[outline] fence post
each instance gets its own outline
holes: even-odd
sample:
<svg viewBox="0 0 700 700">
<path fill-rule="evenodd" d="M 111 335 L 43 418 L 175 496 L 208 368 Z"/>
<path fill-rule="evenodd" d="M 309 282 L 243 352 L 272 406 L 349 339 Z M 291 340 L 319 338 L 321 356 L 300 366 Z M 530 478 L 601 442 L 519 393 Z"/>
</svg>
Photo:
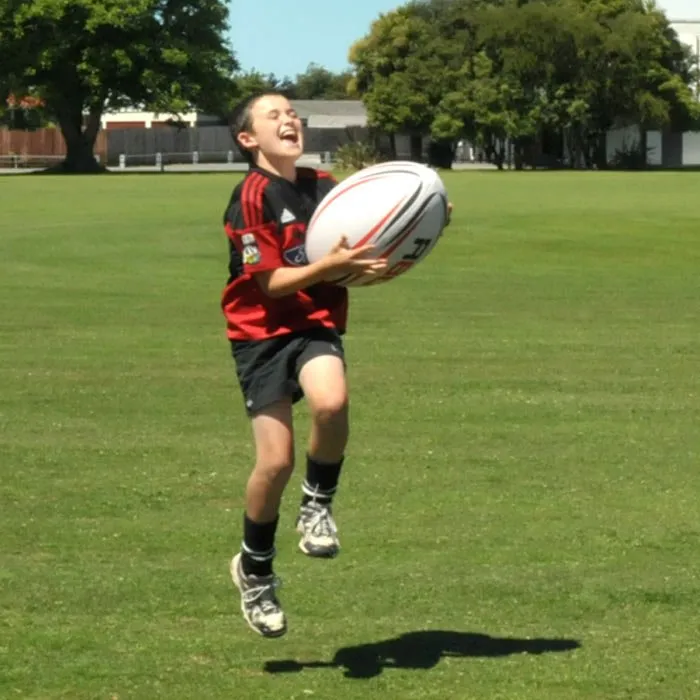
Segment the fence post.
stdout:
<svg viewBox="0 0 700 700">
<path fill-rule="evenodd" d="M 119 168 L 123 170 L 126 166 L 126 155 L 124 154 L 120 154 L 119 157 Z"/>
<path fill-rule="evenodd" d="M 194 151 L 192 155 L 192 160 L 193 164 L 197 165 L 199 162 L 199 153 L 198 151 Z"/>
<path fill-rule="evenodd" d="M 162 153 L 159 152 L 155 154 L 155 163 L 156 167 L 160 169 L 162 172 L 163 168 L 163 162 Z"/>
<path fill-rule="evenodd" d="M 227 162 L 228 164 L 232 164 L 233 162 L 233 151 L 229 150 L 227 154 Z"/>
</svg>

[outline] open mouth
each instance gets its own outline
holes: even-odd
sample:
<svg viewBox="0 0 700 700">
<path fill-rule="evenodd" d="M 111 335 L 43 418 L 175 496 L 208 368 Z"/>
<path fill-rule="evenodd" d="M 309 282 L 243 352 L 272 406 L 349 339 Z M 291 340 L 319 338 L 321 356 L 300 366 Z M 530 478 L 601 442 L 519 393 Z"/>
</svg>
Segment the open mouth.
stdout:
<svg viewBox="0 0 700 700">
<path fill-rule="evenodd" d="M 296 132 L 288 131 L 280 135 L 281 140 L 291 144 L 295 145 L 299 143 L 299 136 Z"/>
</svg>

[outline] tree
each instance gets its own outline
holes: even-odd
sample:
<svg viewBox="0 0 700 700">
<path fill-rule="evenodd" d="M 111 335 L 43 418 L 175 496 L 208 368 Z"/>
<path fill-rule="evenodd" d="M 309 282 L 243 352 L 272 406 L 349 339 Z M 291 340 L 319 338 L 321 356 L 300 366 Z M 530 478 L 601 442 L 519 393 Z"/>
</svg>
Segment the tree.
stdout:
<svg viewBox="0 0 700 700">
<path fill-rule="evenodd" d="M 310 100 L 315 99 L 340 100 L 349 98 L 348 85 L 353 75 L 349 72 L 334 73 L 316 63 L 311 63 L 304 73 L 298 74 L 294 82 L 294 95 L 296 99 Z"/>
<path fill-rule="evenodd" d="M 606 167 L 605 139 L 608 131 L 617 126 L 638 125 L 643 136 L 648 129 L 681 128 L 693 122 L 698 106 L 693 100 L 688 84 L 692 78 L 687 55 L 663 14 L 637 0 L 558 0 L 547 4 L 529 3 L 516 7 L 509 5 L 489 9 L 482 17 L 481 36 L 485 50 L 498 64 L 498 72 L 529 91 L 527 104 L 542 128 L 556 129 L 566 136 L 571 165 Z M 519 143 L 518 133 L 511 133 L 517 155 Z M 641 143 L 642 159 L 646 163 L 646 148 Z"/>
<path fill-rule="evenodd" d="M 234 75 L 234 82 L 236 86 L 236 95 L 235 97 L 237 101 L 243 100 L 253 94 L 267 91 L 274 92 L 279 92 L 291 98 L 295 96 L 295 85 L 287 78 L 280 80 L 273 74 L 266 75 L 255 70 L 238 73 Z"/>
<path fill-rule="evenodd" d="M 373 24 L 369 35 L 356 43 L 350 48 L 349 59 L 356 71 L 349 87 L 350 92 L 361 96 L 367 109 L 369 125 L 393 136 L 399 133 L 405 133 L 418 137 L 430 132 L 435 110 L 442 97 L 449 87 L 445 79 L 448 43 L 441 39 L 438 27 L 433 25 L 418 14 L 413 7 L 409 6 L 380 16 Z"/>
<path fill-rule="evenodd" d="M 479 144 L 500 167 L 506 159 L 506 145 L 512 146 L 516 168 L 532 161 L 535 148 L 545 134 L 556 134 L 566 143 L 571 164 L 605 167 L 605 136 L 614 126 L 639 125 L 641 132 L 668 127 L 682 130 L 697 122 L 700 107 L 688 85 L 697 78 L 688 52 L 682 47 L 664 14 L 644 0 L 548 0 L 539 3 L 526 0 L 417 0 L 376 20 L 368 36 L 353 45 L 350 56 L 356 71 L 354 86 L 366 104 L 372 125 L 391 133 L 418 131 L 433 138 L 433 163 L 445 166 L 451 157 L 450 144 L 463 137 Z"/>
<path fill-rule="evenodd" d="M 10 94 L 7 98 L 4 105 L 0 104 L 0 127 L 19 130 L 35 130 L 47 126 L 48 122 L 44 103 L 41 99 L 30 95 L 20 97 Z"/>
<path fill-rule="evenodd" d="M 117 0 L 0 0 L 0 73 L 4 90 L 20 94 L 30 92 L 41 96 L 49 113 L 60 125 L 68 150 L 62 169 L 71 172 L 97 171 L 93 150 L 104 110 L 136 105 L 156 111 L 176 113 L 195 107 L 218 112 L 230 98 L 232 84 L 230 76 L 237 64 L 224 38 L 227 28 L 227 4 L 222 0 L 131 0 L 127 3 Z"/>
<path fill-rule="evenodd" d="M 499 85 L 499 100 L 491 100 L 492 114 L 482 114 L 479 134 L 488 152 L 489 142 L 506 139 L 512 146 L 516 169 L 532 158 L 529 152 L 545 129 L 568 130 L 570 144 L 577 148 L 580 122 L 589 118 L 587 95 L 582 99 L 575 89 L 581 83 L 588 88 L 594 84 L 596 72 L 587 62 L 591 44 L 597 36 L 598 25 L 590 19 L 586 20 L 568 0 L 549 3 L 530 3 L 518 6 L 508 5 L 485 8 L 479 16 L 479 47 L 492 66 L 486 75 L 474 75 L 474 89 L 484 83 L 494 82 Z M 482 98 L 476 105 L 485 106 Z"/>
<path fill-rule="evenodd" d="M 267 75 L 255 70 L 235 73 L 233 80 L 236 86 L 236 100 L 242 100 L 251 94 L 267 91 L 274 91 L 285 95 L 290 99 L 349 99 L 348 85 L 352 77 L 351 72 L 334 73 L 316 64 L 311 63 L 305 73 L 298 74 L 294 80 L 287 77 L 280 79 L 271 73 Z"/>
</svg>

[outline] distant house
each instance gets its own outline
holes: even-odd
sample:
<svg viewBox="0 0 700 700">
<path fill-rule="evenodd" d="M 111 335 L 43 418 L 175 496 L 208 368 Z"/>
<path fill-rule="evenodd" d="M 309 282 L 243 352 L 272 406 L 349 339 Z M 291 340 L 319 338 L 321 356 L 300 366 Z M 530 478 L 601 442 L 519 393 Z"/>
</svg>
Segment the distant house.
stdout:
<svg viewBox="0 0 700 700">
<path fill-rule="evenodd" d="M 293 100 L 292 104 L 297 111 L 304 125 L 310 128 L 329 129 L 341 129 L 349 127 L 367 127 L 367 114 L 362 102 L 358 100 Z M 221 126 L 224 120 L 219 117 L 194 111 L 178 115 L 125 109 L 113 112 L 106 112 L 102 118 L 102 128 L 106 130 L 130 128 L 152 128 L 182 124 L 188 127 Z"/>
<path fill-rule="evenodd" d="M 170 126 L 181 124 L 187 127 L 218 125 L 222 123 L 221 118 L 207 115 L 194 111 L 178 115 L 169 113 L 162 113 L 125 109 L 116 111 L 104 113 L 101 120 L 101 128 L 107 130 L 133 128 L 147 129 Z"/>
<path fill-rule="evenodd" d="M 366 127 L 368 121 L 367 112 L 361 100 L 292 100 L 293 105 L 305 126 L 322 129 L 326 128 L 339 129 L 351 127 Z"/>
<path fill-rule="evenodd" d="M 362 140 L 369 138 L 367 110 L 361 100 L 292 100 L 293 105 L 307 128 L 307 152 L 331 152 L 348 140 L 347 131 L 352 130 L 353 138 Z M 396 134 L 393 140 L 396 158 L 423 158 L 427 155 L 428 137 L 415 134 Z M 379 143 L 385 148 L 389 147 L 388 137 L 380 137 Z"/>
</svg>

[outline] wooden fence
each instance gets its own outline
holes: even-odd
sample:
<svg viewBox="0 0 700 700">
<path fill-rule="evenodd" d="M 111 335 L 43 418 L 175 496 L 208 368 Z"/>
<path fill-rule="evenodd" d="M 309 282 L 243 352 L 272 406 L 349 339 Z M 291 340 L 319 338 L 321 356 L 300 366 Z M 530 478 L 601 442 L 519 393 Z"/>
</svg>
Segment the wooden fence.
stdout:
<svg viewBox="0 0 700 700">
<path fill-rule="evenodd" d="M 170 161 L 176 161 L 178 156 L 191 163 L 193 152 L 197 151 L 202 162 L 226 161 L 229 151 L 234 150 L 228 127 L 205 126 L 182 129 L 166 128 L 149 129 L 145 128 L 110 129 L 99 132 L 96 143 L 95 152 L 103 163 L 110 165 L 118 165 L 120 155 L 125 155 L 131 164 L 150 163 L 159 152 Z M 0 130 L 0 156 L 19 155 L 53 157 L 65 156 L 65 144 L 59 129 L 40 129 L 35 131 L 20 131 Z M 367 129 L 331 129 L 307 128 L 305 132 L 306 152 L 313 153 L 334 152 L 341 145 L 353 139 L 367 139 Z"/>
<path fill-rule="evenodd" d="M 0 156 L 19 155 L 60 157 L 66 155 L 66 149 L 64 140 L 60 130 L 53 128 L 46 128 L 33 131 L 20 131 L 0 129 Z M 99 132 L 95 147 L 95 153 L 104 161 L 107 155 L 107 136 L 105 132 Z"/>
</svg>

